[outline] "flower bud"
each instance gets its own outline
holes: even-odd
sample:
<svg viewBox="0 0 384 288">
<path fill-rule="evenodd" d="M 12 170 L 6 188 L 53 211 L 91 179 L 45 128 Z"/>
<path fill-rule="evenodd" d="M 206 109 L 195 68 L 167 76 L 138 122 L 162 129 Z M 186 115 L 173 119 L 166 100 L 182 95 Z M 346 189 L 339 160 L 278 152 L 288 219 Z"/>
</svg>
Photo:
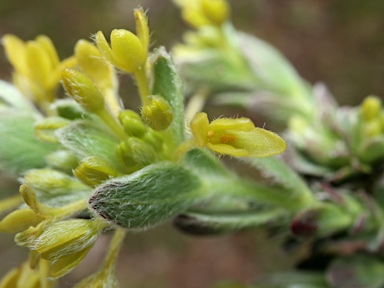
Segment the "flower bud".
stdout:
<svg viewBox="0 0 384 288">
<path fill-rule="evenodd" d="M 67 69 L 62 72 L 62 79 L 64 87 L 70 96 L 77 102 L 87 111 L 91 113 L 96 113 L 104 109 L 104 99 L 102 94 L 91 80 L 86 76 L 80 72 L 75 70 Z"/>
<path fill-rule="evenodd" d="M 148 104 L 146 104 L 142 107 L 141 114 L 145 123 L 153 129 L 156 130 L 163 130 L 167 129 L 172 122 L 173 116 L 171 108 L 167 101 L 163 98 L 159 96 L 150 96 L 150 100 Z"/>
<path fill-rule="evenodd" d="M 76 177 L 82 182 L 92 187 L 96 187 L 97 186 L 109 178 L 116 177 L 118 174 L 114 167 L 104 160 L 94 156 L 89 156 L 91 157 L 84 158 L 80 163 L 78 167 L 73 172 Z"/>
<path fill-rule="evenodd" d="M 123 161 L 128 167 L 143 167 L 153 163 L 156 161 L 156 153 L 153 147 L 147 143 L 140 139 L 135 137 L 131 137 L 126 141 L 122 142 L 118 147 L 117 152 L 120 157 Z"/>
<path fill-rule="evenodd" d="M 121 70 L 129 73 L 133 73 L 144 66 L 147 59 L 147 52 L 143 46 L 143 44 L 138 37 L 131 32 L 123 29 L 114 29 L 111 34 L 111 45 L 110 47 L 101 31 L 97 32 L 95 38 L 96 44 L 104 58 L 105 58 L 115 66 Z"/>
<path fill-rule="evenodd" d="M 30 249 L 35 250 L 40 253 L 42 258 L 51 261 L 53 261 L 71 254 L 79 252 L 93 244 L 96 241 L 100 228 L 97 223 L 90 220 L 80 219 L 72 219 L 54 223 L 44 230 L 44 231 L 34 242 Z"/>
<path fill-rule="evenodd" d="M 57 130 L 70 124 L 70 121 L 66 119 L 59 117 L 47 117 L 37 121 L 37 122 L 34 127 L 34 133 L 37 138 L 43 141 L 53 143 L 59 143 L 59 141 L 56 136 L 55 133 Z"/>
<path fill-rule="evenodd" d="M 26 208 L 24 209 L 19 209 L 12 212 L 3 218 L 0 222 L 0 232 L 9 233 L 16 233 L 27 229 L 31 226 L 35 226 L 41 222 L 45 218 L 38 216 L 32 209 Z"/>
<path fill-rule="evenodd" d="M 366 98 L 365 99 L 361 105 L 361 116 L 365 121 L 369 121 L 375 119 L 379 114 L 381 107 L 381 100 L 378 98 L 374 96 L 370 96 Z"/>
<path fill-rule="evenodd" d="M 34 169 L 27 172 L 24 178 L 24 183 L 34 189 L 47 194 L 67 194 L 71 193 L 75 191 L 87 190 L 88 188 L 74 178 L 67 175 L 67 174 L 51 169 Z"/>
<path fill-rule="evenodd" d="M 123 126 L 126 133 L 130 136 L 132 136 L 140 138 L 146 133 L 148 129 L 142 121 L 140 116 L 135 112 L 131 110 L 124 110 L 119 114 L 119 118 L 120 122 Z"/>
<path fill-rule="evenodd" d="M 204 13 L 207 19 L 213 24 L 217 26 L 221 26 L 224 22 L 228 20 L 229 14 L 229 8 L 228 3 L 224 0 L 201 0 L 201 6 Z"/>
</svg>

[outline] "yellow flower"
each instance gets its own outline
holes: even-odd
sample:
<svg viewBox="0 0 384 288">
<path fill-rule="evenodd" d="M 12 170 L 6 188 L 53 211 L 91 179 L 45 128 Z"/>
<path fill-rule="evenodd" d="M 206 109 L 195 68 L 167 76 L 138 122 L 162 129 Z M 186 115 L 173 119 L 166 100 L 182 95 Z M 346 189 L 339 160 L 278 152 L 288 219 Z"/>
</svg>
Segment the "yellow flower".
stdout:
<svg viewBox="0 0 384 288">
<path fill-rule="evenodd" d="M 286 147 L 285 141 L 276 134 L 261 128 L 257 128 L 250 119 L 242 117 L 243 118 L 233 119 L 225 118 L 217 119 L 209 123 L 207 114 L 202 112 L 196 115 L 190 124 L 193 136 L 197 144 L 201 147 L 207 147 L 213 151 L 222 154 L 240 157 L 266 157 L 278 154 L 284 151 Z"/>
<path fill-rule="evenodd" d="M 76 62 L 75 58 L 71 57 L 60 62 L 56 50 L 51 41 L 47 36 L 42 35 L 31 41 L 25 42 L 13 35 L 8 34 L 1 39 L 4 46 L 7 57 L 13 66 L 15 70 L 13 77 L 14 82 L 24 94 L 27 97 L 39 104 L 50 103 L 55 99 L 55 90 L 61 77 L 61 72 L 64 68 L 74 66 Z"/>
<path fill-rule="evenodd" d="M 81 71 L 82 72 L 91 79 L 100 90 L 105 97 L 106 102 L 109 108 L 115 113 L 121 110 L 120 101 L 119 103 L 117 92 L 118 87 L 118 83 L 114 67 L 102 57 L 101 53 L 95 45 L 85 40 L 80 40 L 76 43 L 75 50 L 75 56 L 78 62 L 78 65 Z"/>
<path fill-rule="evenodd" d="M 141 9 L 137 9 L 135 13 L 137 32 L 137 36 L 131 32 L 124 29 L 114 29 L 111 33 L 111 45 L 109 45 L 105 38 L 104 34 L 100 31 L 96 33 L 95 42 L 101 53 L 108 61 L 121 70 L 130 73 L 134 73 L 139 70 L 143 70 L 147 59 L 149 42 L 149 32 L 147 19 L 144 13 Z"/>
<path fill-rule="evenodd" d="M 224 0 L 197 0 L 193 1 L 185 0 L 173 0 L 182 10 L 182 15 L 185 21 L 191 25 L 195 27 L 210 26 L 220 26 L 229 19 L 229 8 L 228 3 Z"/>
</svg>

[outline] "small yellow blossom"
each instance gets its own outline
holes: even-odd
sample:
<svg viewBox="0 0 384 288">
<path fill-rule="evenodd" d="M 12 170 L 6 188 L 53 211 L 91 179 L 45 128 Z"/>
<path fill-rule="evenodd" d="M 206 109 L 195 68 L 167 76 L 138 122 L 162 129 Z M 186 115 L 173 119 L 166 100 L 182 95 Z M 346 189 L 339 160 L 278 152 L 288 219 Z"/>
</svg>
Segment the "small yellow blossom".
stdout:
<svg viewBox="0 0 384 288">
<path fill-rule="evenodd" d="M 51 103 L 55 98 L 55 91 L 61 77 L 61 71 L 67 67 L 73 67 L 76 63 L 75 57 L 71 57 L 60 62 L 55 48 L 52 42 L 47 36 L 41 35 L 32 41 L 25 42 L 13 35 L 8 34 L 2 37 L 2 42 L 7 56 L 14 68 L 13 78 L 14 82 L 25 95 L 38 104 Z"/>
<path fill-rule="evenodd" d="M 191 25 L 195 27 L 210 26 L 221 26 L 224 22 L 228 20 L 229 16 L 229 7 L 227 1 L 223 0 L 198 0 L 194 1 L 184 0 L 173 0 L 182 10 L 182 15 L 185 21 Z"/>
<path fill-rule="evenodd" d="M 213 151 L 222 154 L 240 157 L 266 157 L 278 154 L 284 151 L 286 147 L 285 141 L 276 134 L 261 128 L 257 128 L 250 119 L 246 118 L 231 119 L 225 118 L 217 119 L 209 123 L 208 117 L 206 113 L 201 112 L 197 114 L 191 122 L 191 127 L 192 133 L 197 144 L 201 147 L 207 147 Z"/>
<path fill-rule="evenodd" d="M 88 41 L 84 40 L 80 40 L 76 43 L 75 50 L 75 56 L 78 62 L 78 65 L 81 71 L 90 78 L 105 96 L 106 103 L 112 111 L 117 112 L 122 108 L 118 99 L 118 95 L 117 91 L 118 87 L 118 82 L 116 78 L 116 73 L 114 67 L 108 62 L 103 58 L 100 52 L 96 46 Z"/>
<path fill-rule="evenodd" d="M 134 73 L 138 70 L 143 70 L 148 56 L 149 38 L 149 31 L 147 19 L 142 9 L 137 9 L 135 12 L 137 36 L 130 31 L 123 29 L 116 29 L 111 32 L 111 45 L 109 45 L 105 38 L 104 34 L 100 31 L 96 33 L 95 42 L 101 53 L 108 61 L 121 70 L 130 73 Z"/>
</svg>

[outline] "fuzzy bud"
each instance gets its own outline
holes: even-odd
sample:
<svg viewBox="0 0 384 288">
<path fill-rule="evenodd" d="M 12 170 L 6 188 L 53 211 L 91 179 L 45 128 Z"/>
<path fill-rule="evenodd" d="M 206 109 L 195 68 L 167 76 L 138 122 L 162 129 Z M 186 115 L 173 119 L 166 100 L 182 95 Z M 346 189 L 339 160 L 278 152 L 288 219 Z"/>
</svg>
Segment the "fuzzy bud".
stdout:
<svg viewBox="0 0 384 288">
<path fill-rule="evenodd" d="M 104 99 L 102 94 L 91 80 L 91 79 L 86 76 L 80 72 L 75 70 L 67 69 L 62 72 L 62 78 L 64 87 L 70 96 L 77 102 L 87 111 L 91 113 L 96 113 L 104 109 Z"/>
<path fill-rule="evenodd" d="M 173 120 L 173 116 L 171 108 L 167 101 L 163 98 L 155 95 L 156 96 L 150 96 L 150 100 L 148 104 L 144 105 L 142 108 L 141 114 L 145 123 L 153 129 L 156 130 L 163 130 L 167 129 Z"/>
</svg>

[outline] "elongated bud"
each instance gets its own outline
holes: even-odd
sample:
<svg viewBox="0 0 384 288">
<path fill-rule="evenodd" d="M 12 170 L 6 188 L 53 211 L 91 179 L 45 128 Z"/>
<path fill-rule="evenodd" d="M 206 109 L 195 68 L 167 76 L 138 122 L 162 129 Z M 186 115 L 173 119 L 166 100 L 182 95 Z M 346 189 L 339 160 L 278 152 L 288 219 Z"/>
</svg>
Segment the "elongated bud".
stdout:
<svg viewBox="0 0 384 288">
<path fill-rule="evenodd" d="M 0 232 L 11 233 L 16 233 L 27 229 L 31 226 L 35 226 L 41 222 L 44 218 L 36 215 L 36 213 L 31 209 L 28 208 L 24 209 L 19 209 L 12 212 L 5 217 L 0 221 Z"/>
<path fill-rule="evenodd" d="M 75 70 L 69 69 L 65 69 L 62 73 L 62 78 L 64 87 L 70 96 L 77 102 L 87 111 L 91 113 L 96 113 L 104 109 L 104 99 L 102 94 L 91 80 L 86 76 L 80 72 Z"/>
<path fill-rule="evenodd" d="M 167 129 L 173 120 L 173 116 L 171 108 L 167 101 L 163 98 L 155 95 L 156 96 L 150 96 L 150 100 L 148 104 L 144 105 L 142 108 L 141 114 L 145 123 L 153 129 L 156 130 L 163 130 Z"/>
<path fill-rule="evenodd" d="M 20 187 L 19 191 L 25 202 L 36 214 L 41 214 L 40 207 L 39 203 L 38 203 L 36 195 L 33 189 L 27 185 L 26 184 L 22 184 Z"/>
<path fill-rule="evenodd" d="M 132 136 L 140 138 L 146 133 L 148 129 L 146 125 L 142 122 L 141 117 L 135 112 L 131 110 L 124 110 L 119 114 L 119 118 L 120 122 L 123 126 L 126 133 L 130 136 Z"/>
<path fill-rule="evenodd" d="M 24 178 L 24 183 L 32 188 L 37 190 L 46 194 L 68 194 L 76 191 L 85 190 L 89 188 L 75 179 L 76 178 L 71 177 L 64 173 L 51 169 L 34 169 L 29 171 L 28 171 Z"/>
<path fill-rule="evenodd" d="M 74 175 L 82 182 L 92 187 L 96 187 L 97 186 L 109 178 L 116 177 L 119 173 L 109 163 L 99 158 L 94 156 L 90 156 L 82 160 L 79 165 L 74 171 Z"/>
<path fill-rule="evenodd" d="M 57 130 L 70 124 L 70 121 L 66 119 L 59 117 L 47 117 L 40 120 L 36 123 L 34 128 L 35 136 L 41 140 L 46 142 L 55 143 L 59 143 L 59 141 L 56 136 L 55 133 Z"/>
</svg>

